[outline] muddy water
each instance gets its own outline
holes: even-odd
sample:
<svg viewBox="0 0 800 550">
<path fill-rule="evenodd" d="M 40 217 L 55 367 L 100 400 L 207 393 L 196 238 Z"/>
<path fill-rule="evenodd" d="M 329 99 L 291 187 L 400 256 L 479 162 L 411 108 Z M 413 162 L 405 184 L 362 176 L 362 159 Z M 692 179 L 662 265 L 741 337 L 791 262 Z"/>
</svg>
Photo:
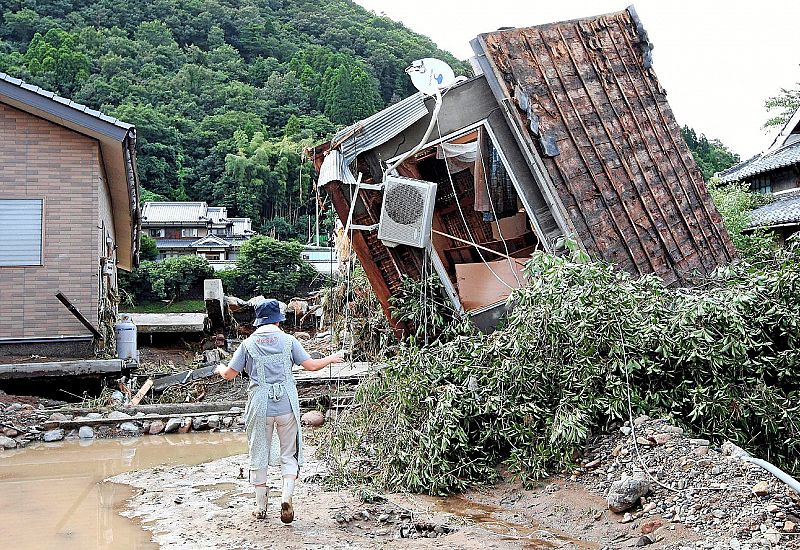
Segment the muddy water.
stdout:
<svg viewBox="0 0 800 550">
<path fill-rule="evenodd" d="M 434 503 L 435 510 L 460 517 L 499 536 L 502 540 L 519 540 L 525 550 L 534 550 L 565 547 L 583 549 L 598 549 L 598 545 L 577 540 L 565 534 L 549 529 L 545 529 L 531 520 L 525 520 L 515 514 L 513 519 L 508 519 L 509 511 L 490 505 L 469 500 L 461 496 L 452 496 L 441 499 L 437 499 Z"/>
<path fill-rule="evenodd" d="M 129 439 L 96 440 L 89 442 L 76 441 L 33 445 L 24 449 L 0 452 L 0 528 L 3 548 L 28 549 L 56 548 L 60 550 L 87 549 L 139 550 L 158 548 L 150 540 L 150 535 L 134 522 L 117 514 L 133 494 L 133 489 L 127 486 L 101 482 L 102 480 L 120 473 L 148 468 L 159 465 L 180 464 L 192 465 L 246 452 L 246 441 L 243 434 L 198 433 Z"/>
</svg>

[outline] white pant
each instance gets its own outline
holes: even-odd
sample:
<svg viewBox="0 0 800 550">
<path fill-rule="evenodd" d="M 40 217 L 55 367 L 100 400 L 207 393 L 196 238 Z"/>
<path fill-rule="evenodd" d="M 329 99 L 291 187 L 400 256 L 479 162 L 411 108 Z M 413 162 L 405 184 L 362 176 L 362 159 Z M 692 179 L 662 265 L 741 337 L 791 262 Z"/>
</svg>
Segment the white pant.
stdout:
<svg viewBox="0 0 800 550">
<path fill-rule="evenodd" d="M 277 431 L 280 447 L 281 468 L 283 476 L 298 476 L 299 472 L 297 443 L 298 437 L 298 428 L 295 417 L 293 413 L 274 417 L 270 416 L 266 418 L 266 434 L 273 434 L 273 430 Z M 262 469 L 250 470 L 250 479 L 252 484 L 257 485 L 261 485 L 267 483 L 267 467 Z"/>
</svg>

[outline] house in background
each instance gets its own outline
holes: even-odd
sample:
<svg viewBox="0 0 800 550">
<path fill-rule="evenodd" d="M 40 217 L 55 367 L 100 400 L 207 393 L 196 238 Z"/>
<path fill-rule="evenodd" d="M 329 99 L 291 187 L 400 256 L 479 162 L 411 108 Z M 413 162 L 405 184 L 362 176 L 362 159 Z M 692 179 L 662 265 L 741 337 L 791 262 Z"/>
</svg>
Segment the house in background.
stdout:
<svg viewBox="0 0 800 550">
<path fill-rule="evenodd" d="M 92 356 L 95 348 L 112 350 L 117 310 L 117 269 L 130 270 L 138 265 L 139 195 L 135 151 L 136 132 L 133 126 L 0 72 L 0 355 Z M 86 320 L 82 322 L 56 298 L 60 291 Z"/>
<path fill-rule="evenodd" d="M 783 244 L 788 237 L 800 230 L 800 109 L 798 109 L 776 137 L 769 149 L 722 172 L 717 175 L 723 184 L 738 182 L 746 183 L 753 192 L 774 194 L 774 201 L 751 212 L 750 229 L 760 228 L 767 229 L 774 233 L 779 243 Z"/>
<path fill-rule="evenodd" d="M 174 256 L 196 255 L 205 257 L 215 269 L 222 269 L 233 266 L 237 257 L 239 246 L 256 233 L 252 229 L 250 218 L 228 218 L 226 207 L 210 207 L 204 202 L 146 202 L 142 210 L 142 230 L 156 240 L 158 253 L 157 262 Z"/>
</svg>

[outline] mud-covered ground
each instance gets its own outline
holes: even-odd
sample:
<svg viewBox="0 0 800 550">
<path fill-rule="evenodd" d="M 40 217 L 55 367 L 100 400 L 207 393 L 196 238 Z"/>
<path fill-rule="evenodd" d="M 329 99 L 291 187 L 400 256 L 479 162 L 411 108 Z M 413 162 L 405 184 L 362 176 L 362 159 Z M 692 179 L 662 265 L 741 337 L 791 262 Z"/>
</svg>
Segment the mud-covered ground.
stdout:
<svg viewBox="0 0 800 550">
<path fill-rule="evenodd" d="M 416 495 L 389 495 L 372 502 L 363 502 L 351 492 L 326 492 L 316 481 L 322 467 L 309 447 L 308 458 L 295 497 L 296 521 L 289 527 L 279 521 L 279 473 L 276 467 L 272 470 L 269 515 L 268 520 L 256 520 L 252 515 L 254 494 L 246 478 L 246 456 L 238 455 L 195 466 L 161 467 L 118 475 L 107 481 L 129 484 L 139 490 L 122 514 L 140 521 L 162 548 L 176 549 L 205 548 L 211 549 L 280 548 L 464 548 L 527 548 L 622 548 L 634 546 L 639 532 L 620 522 L 621 516 L 608 512 L 603 498 L 591 493 L 578 483 L 557 479 L 530 491 L 512 483 L 504 483 L 486 491 L 446 498 L 435 498 Z M 662 529 L 661 540 L 649 547 L 656 549 L 695 539 L 697 535 L 681 526 L 672 525 Z"/>
</svg>

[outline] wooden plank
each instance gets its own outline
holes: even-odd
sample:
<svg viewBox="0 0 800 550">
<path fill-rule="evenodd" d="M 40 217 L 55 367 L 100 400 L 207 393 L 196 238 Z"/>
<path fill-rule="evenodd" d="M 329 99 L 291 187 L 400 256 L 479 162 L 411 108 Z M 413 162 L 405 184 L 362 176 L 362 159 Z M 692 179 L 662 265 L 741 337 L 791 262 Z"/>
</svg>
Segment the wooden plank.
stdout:
<svg viewBox="0 0 800 550">
<path fill-rule="evenodd" d="M 133 398 L 131 399 L 130 404 L 132 406 L 138 405 L 153 385 L 153 378 L 148 378 Z"/>
<path fill-rule="evenodd" d="M 153 390 L 157 392 L 161 392 L 170 387 L 175 385 L 184 384 L 197 380 L 210 377 L 214 374 L 216 366 L 203 367 L 198 369 L 192 369 L 175 374 L 159 378 L 153 382 Z"/>
<path fill-rule="evenodd" d="M 142 334 L 165 333 L 200 333 L 205 331 L 210 328 L 208 317 L 205 313 L 171 313 L 163 314 L 141 313 L 125 314 L 130 316 L 131 320 L 137 327 L 137 333 Z"/>
<path fill-rule="evenodd" d="M 121 372 L 124 362 L 120 359 L 108 359 L 104 360 L 92 359 L 76 360 L 51 362 L 6 364 L 0 365 L 0 379 L 14 379 L 64 376 L 78 376 L 102 374 L 112 374 Z"/>
</svg>

